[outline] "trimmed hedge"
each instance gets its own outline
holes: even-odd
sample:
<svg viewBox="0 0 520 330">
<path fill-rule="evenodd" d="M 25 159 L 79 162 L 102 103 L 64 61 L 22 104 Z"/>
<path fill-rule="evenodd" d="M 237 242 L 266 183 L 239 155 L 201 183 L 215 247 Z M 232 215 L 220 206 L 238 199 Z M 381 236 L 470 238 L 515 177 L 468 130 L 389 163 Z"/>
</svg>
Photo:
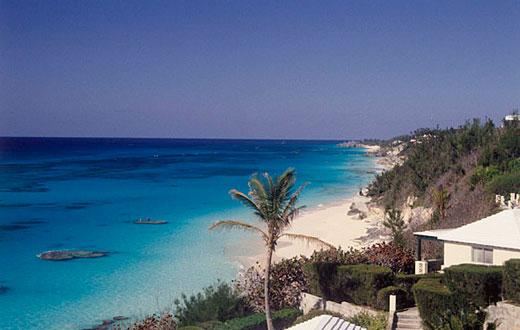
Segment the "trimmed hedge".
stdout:
<svg viewBox="0 0 520 330">
<path fill-rule="evenodd" d="M 393 284 L 393 274 L 390 268 L 381 266 L 361 264 L 353 265 L 339 265 L 335 263 L 312 263 L 304 265 L 304 271 L 308 284 L 309 293 L 319 296 L 328 300 L 339 302 L 346 301 L 361 305 L 377 306 L 377 294 L 379 290 Z"/>
<path fill-rule="evenodd" d="M 381 266 L 358 264 L 360 265 L 350 265 L 337 267 L 337 281 L 340 291 L 337 296 L 343 300 L 360 305 L 367 305 L 375 307 L 377 303 L 377 294 L 379 290 L 393 284 L 393 274 L 390 268 Z"/>
<path fill-rule="evenodd" d="M 335 300 L 336 289 L 337 291 L 336 275 L 337 263 L 318 262 L 314 263 L 308 263 L 303 265 L 303 269 L 308 286 L 309 293 L 330 300 Z"/>
<path fill-rule="evenodd" d="M 257 313 L 246 317 L 238 318 L 229 320 L 214 328 L 216 330 L 262 330 L 266 329 L 267 325 L 266 323 L 265 314 L 261 313 Z M 301 315 L 301 311 L 294 309 L 283 309 L 272 313 L 273 322 L 275 329 L 283 329 L 292 325 L 297 318 L 297 317 Z"/>
<path fill-rule="evenodd" d="M 377 301 L 375 307 L 387 311 L 389 310 L 389 295 L 396 295 L 396 304 L 397 304 L 396 308 L 399 310 L 410 306 L 407 303 L 407 292 L 401 288 L 396 286 L 389 286 L 382 289 L 377 292 Z"/>
<path fill-rule="evenodd" d="M 419 312 L 422 320 L 429 328 L 436 329 L 441 328 L 445 323 L 445 317 L 455 311 L 456 311 L 456 306 L 452 292 L 446 286 L 442 284 L 440 279 L 433 279 L 421 279 L 414 285 L 412 289 Z"/>
<path fill-rule="evenodd" d="M 520 304 L 520 259 L 511 259 L 506 261 L 504 265 L 503 286 L 504 298 L 512 301 L 516 303 Z"/>
<path fill-rule="evenodd" d="M 463 264 L 461 265 L 455 265 L 448 268 L 444 269 L 444 280 L 447 287 L 460 298 L 477 307 L 485 308 L 491 304 L 501 300 L 503 270 L 503 266 L 492 266 L 469 264 Z"/>
<path fill-rule="evenodd" d="M 441 279 L 443 276 L 443 274 L 437 273 L 429 273 L 427 274 L 423 274 L 419 275 L 415 274 L 400 274 L 396 275 L 394 281 L 394 285 L 404 290 L 406 294 L 403 298 L 404 301 L 402 303 L 398 301 L 398 304 L 402 305 L 403 308 L 415 306 L 415 301 L 413 292 L 412 288 L 419 280 L 424 279 L 436 279 L 434 278 Z"/>
</svg>

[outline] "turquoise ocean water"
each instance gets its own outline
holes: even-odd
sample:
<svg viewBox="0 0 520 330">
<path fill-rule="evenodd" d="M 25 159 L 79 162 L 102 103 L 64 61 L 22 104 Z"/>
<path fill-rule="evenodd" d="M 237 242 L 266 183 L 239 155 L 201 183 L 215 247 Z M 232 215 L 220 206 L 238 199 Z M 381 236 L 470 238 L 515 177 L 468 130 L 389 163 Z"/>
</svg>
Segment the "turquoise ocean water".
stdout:
<svg viewBox="0 0 520 330">
<path fill-rule="evenodd" d="M 159 139 L 122 139 L 0 138 L 0 285 L 9 289 L 0 295 L 0 329 L 79 329 L 91 327 L 104 319 L 119 315 L 136 317 L 169 308 L 181 292 L 192 293 L 218 279 L 230 280 L 235 277 L 239 265 L 229 256 L 254 253 L 250 243 L 253 237 L 239 232 L 208 233 L 207 227 L 216 220 L 237 218 L 251 221 L 252 217 L 237 202 L 230 199 L 228 192 L 233 187 L 247 192 L 247 179 L 252 173 L 266 171 L 278 173 L 290 166 L 296 168 L 299 183 L 309 182 L 301 202 L 310 207 L 348 197 L 373 178 L 373 160 L 364 156 L 364 150 L 339 148 L 336 141 L 201 140 Z M 106 258 L 52 262 L 39 260 L 35 254 L 52 249 L 86 249 L 111 251 Z M 166 219 L 170 224 L 159 226 L 133 225 L 132 221 L 139 217 Z"/>
</svg>

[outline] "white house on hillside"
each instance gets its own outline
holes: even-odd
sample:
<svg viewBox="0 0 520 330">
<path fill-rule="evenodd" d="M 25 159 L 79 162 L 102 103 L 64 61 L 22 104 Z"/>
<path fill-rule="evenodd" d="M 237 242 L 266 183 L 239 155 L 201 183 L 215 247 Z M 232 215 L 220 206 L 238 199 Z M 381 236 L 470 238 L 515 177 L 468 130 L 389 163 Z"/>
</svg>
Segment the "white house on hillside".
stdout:
<svg viewBox="0 0 520 330">
<path fill-rule="evenodd" d="M 501 265 L 506 261 L 513 258 L 520 258 L 520 209 L 508 209 L 478 221 L 457 228 L 416 232 L 414 234 L 416 238 L 416 256 L 417 260 L 421 260 L 421 240 L 435 240 L 442 241 L 444 246 L 444 253 L 443 268 L 453 265 L 467 263 L 497 265 Z"/>
<path fill-rule="evenodd" d="M 516 113 L 508 115 L 507 114 L 504 118 L 505 121 L 520 121 L 520 114 Z"/>
</svg>

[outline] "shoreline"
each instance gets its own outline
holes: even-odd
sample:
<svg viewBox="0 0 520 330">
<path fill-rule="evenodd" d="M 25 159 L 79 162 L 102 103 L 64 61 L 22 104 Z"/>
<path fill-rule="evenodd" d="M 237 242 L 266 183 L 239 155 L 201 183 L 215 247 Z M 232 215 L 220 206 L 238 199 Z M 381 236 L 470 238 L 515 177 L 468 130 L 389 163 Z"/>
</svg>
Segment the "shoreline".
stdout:
<svg viewBox="0 0 520 330">
<path fill-rule="evenodd" d="M 381 241 L 386 238 L 380 235 L 382 227 L 382 220 L 384 216 L 384 210 L 372 202 L 370 197 L 362 196 L 357 192 L 344 198 L 319 205 L 301 213 L 293 222 L 287 232 L 314 236 L 326 242 L 342 249 L 355 248 L 362 248 Z M 309 256 L 315 251 L 322 248 L 316 244 L 283 238 L 281 238 L 273 255 L 273 262 L 302 255 Z M 238 263 L 240 271 L 244 270 L 258 263 L 262 265 L 265 259 L 263 243 L 259 240 L 253 244 L 256 252 L 251 255 L 229 256 L 232 261 Z M 373 167 L 378 173 L 391 168 L 395 165 L 389 157 L 379 155 L 380 146 L 363 146 L 366 151 L 366 156 L 373 158 Z"/>
</svg>

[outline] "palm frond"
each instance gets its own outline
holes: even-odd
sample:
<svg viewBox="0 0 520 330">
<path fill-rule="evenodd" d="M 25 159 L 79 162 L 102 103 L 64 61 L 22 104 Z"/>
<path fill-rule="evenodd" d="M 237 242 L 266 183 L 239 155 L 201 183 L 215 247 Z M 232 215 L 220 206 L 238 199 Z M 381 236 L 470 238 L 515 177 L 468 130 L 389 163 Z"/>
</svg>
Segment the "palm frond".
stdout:
<svg viewBox="0 0 520 330">
<path fill-rule="evenodd" d="M 303 205 L 302 206 L 294 208 L 292 208 L 287 212 L 289 213 L 284 214 L 284 220 L 286 228 L 288 226 L 289 226 L 296 216 L 298 216 L 301 210 L 307 206 Z"/>
<path fill-rule="evenodd" d="M 266 188 L 263 182 L 259 179 L 257 175 L 253 175 L 250 179 L 249 182 L 249 186 L 251 190 L 256 196 L 258 198 L 261 200 L 266 200 L 268 196 L 267 195 Z"/>
<path fill-rule="evenodd" d="M 335 246 L 320 239 L 316 237 L 302 234 L 283 233 L 280 237 L 286 237 L 290 239 L 297 240 L 302 240 L 306 242 L 307 243 L 312 243 L 334 249 L 336 248 Z"/>
<path fill-rule="evenodd" d="M 286 169 L 281 175 L 277 177 L 276 182 L 276 186 L 275 197 L 279 206 L 283 208 L 285 204 L 290 198 L 290 193 L 294 186 L 295 182 L 295 169 L 291 168 Z"/>
<path fill-rule="evenodd" d="M 224 221 L 219 221 L 213 224 L 209 227 L 209 230 L 224 229 L 238 229 L 251 232 L 258 234 L 260 234 L 265 241 L 268 237 L 266 233 L 261 229 L 260 228 L 250 224 L 239 221 L 231 220 L 226 220 Z"/>
<path fill-rule="evenodd" d="M 231 189 L 229 193 L 232 197 L 234 199 L 235 199 L 239 201 L 246 206 L 251 208 L 259 215 L 261 215 L 262 211 L 261 207 L 253 200 L 247 195 L 246 194 L 235 189 Z"/>
<path fill-rule="evenodd" d="M 286 218 L 290 221 L 296 216 L 298 212 L 292 212 L 295 208 L 296 203 L 301 193 L 308 183 L 305 183 L 299 187 L 291 196 L 285 208 L 282 213 L 282 217 Z M 300 209 L 304 207 L 300 207 L 296 209 Z M 293 213 L 292 216 L 288 216 L 292 213 Z"/>
</svg>

